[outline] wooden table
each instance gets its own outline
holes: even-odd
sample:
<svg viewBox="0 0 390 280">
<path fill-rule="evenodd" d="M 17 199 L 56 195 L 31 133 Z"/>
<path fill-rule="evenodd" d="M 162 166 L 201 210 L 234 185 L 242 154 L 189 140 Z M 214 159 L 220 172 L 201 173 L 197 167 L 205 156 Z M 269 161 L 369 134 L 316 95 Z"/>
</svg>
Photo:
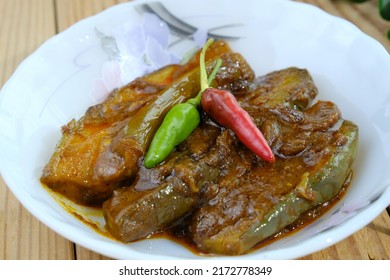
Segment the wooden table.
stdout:
<svg viewBox="0 0 390 280">
<path fill-rule="evenodd" d="M 124 0 L 0 0 L 1 23 L 0 28 L 0 84 L 3 85 L 23 59 L 29 55 L 46 40 L 55 34 L 62 31 L 74 23 L 86 17 L 97 13 Z M 84 248 L 65 239 L 48 228 L 27 212 L 8 189 L 0 176 L 0 259 L 105 259 L 107 258 Z M 306 259 L 390 259 L 390 219 L 388 211 L 383 211 L 383 213 L 367 226 L 350 237 L 331 247 L 302 258 Z M 374 0 L 361 4 L 352 4 L 348 1 L 336 0 L 302 0 L 301 2 L 311 3 L 335 15 L 343 17 L 357 25 L 361 30 L 375 38 L 390 52 L 390 43 L 385 34 L 390 27 L 390 23 L 381 19 Z"/>
</svg>

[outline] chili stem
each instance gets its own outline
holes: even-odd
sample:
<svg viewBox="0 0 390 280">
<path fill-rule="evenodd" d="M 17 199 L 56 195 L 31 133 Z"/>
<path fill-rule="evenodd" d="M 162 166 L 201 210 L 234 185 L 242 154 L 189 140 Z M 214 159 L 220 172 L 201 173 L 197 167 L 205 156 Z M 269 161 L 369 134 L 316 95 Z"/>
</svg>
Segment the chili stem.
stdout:
<svg viewBox="0 0 390 280">
<path fill-rule="evenodd" d="M 209 87 L 207 77 L 207 73 L 205 69 L 206 69 L 205 62 L 205 56 L 208 48 L 213 42 L 214 41 L 213 38 L 210 38 L 205 44 L 201 51 L 200 56 L 200 91 L 202 92 Z"/>
<path fill-rule="evenodd" d="M 207 85 L 212 84 L 211 83 L 216 75 L 217 71 L 218 71 L 222 64 L 222 60 L 220 59 L 218 59 L 210 75 L 207 80 L 207 84 L 206 90 L 209 86 Z M 204 90 L 201 89 L 197 95 L 197 96 L 188 100 L 187 103 L 189 103 L 196 107 L 199 107 L 200 105 L 201 96 Z M 204 71 L 205 73 L 207 72 L 205 71 Z M 202 71 L 201 72 L 202 74 Z"/>
<path fill-rule="evenodd" d="M 213 38 L 210 38 L 205 44 L 201 51 L 200 56 L 200 90 L 196 97 L 189 99 L 187 102 L 191 104 L 196 107 L 199 107 L 202 93 L 208 88 L 222 64 L 222 60 L 218 59 L 209 77 L 207 79 L 207 74 L 205 62 L 205 57 L 208 47 L 214 42 Z"/>
</svg>

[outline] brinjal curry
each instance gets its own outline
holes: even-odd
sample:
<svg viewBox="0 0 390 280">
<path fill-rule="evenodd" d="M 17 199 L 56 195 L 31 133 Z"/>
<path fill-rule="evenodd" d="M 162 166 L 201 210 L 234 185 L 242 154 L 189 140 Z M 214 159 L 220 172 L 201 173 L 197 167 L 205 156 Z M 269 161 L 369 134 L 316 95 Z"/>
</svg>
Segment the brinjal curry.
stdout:
<svg viewBox="0 0 390 280">
<path fill-rule="evenodd" d="M 186 235 L 201 253 L 232 255 L 244 254 L 256 245 L 279 232 L 299 219 L 300 215 L 334 198 L 339 192 L 350 174 L 358 143 L 358 128 L 353 122 L 343 119 L 338 106 L 329 101 L 315 101 L 318 91 L 308 71 L 294 67 L 276 71 L 257 78 L 248 63 L 240 54 L 232 51 L 226 42 L 218 41 L 211 44 L 205 56 L 205 67 L 207 74 L 211 73 L 218 61 L 222 63 L 210 84 L 215 89 L 229 92 L 262 133 L 274 156 L 274 160 L 267 161 L 257 155 L 240 140 L 234 130 L 222 125 L 211 115 L 199 108 L 200 120 L 198 126 L 168 154 L 162 162 L 152 167 L 145 167 L 144 159 L 153 138 L 168 111 L 174 106 L 197 96 L 201 89 L 199 62 L 201 56 L 199 51 L 185 65 L 170 65 L 135 80 L 122 88 L 113 91 L 104 102 L 90 107 L 81 119 L 71 121 L 62 128 L 62 137 L 44 170 L 40 181 L 52 190 L 81 205 L 96 206 L 102 208 L 108 231 L 115 238 L 123 242 L 135 241 L 176 227 L 185 228 Z"/>
</svg>

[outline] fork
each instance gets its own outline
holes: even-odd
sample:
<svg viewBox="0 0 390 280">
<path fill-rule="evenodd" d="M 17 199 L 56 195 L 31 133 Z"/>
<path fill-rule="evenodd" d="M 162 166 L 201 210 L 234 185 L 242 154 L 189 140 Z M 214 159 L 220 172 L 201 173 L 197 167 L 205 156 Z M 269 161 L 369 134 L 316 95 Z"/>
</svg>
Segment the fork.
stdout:
<svg viewBox="0 0 390 280">
<path fill-rule="evenodd" d="M 168 10 L 164 6 L 161 2 L 152 2 L 150 3 L 140 4 L 135 8 L 141 13 L 152 13 L 156 15 L 167 24 L 172 32 L 183 39 L 192 37 L 194 33 L 199 29 L 187 23 L 174 15 Z M 207 32 L 207 37 L 212 37 L 216 39 L 231 40 L 236 40 L 241 37 L 235 36 L 220 35 L 213 32 Z M 209 31 L 214 31 L 231 27 L 237 27 L 243 24 L 228 24 L 218 27 L 210 28 Z"/>
</svg>

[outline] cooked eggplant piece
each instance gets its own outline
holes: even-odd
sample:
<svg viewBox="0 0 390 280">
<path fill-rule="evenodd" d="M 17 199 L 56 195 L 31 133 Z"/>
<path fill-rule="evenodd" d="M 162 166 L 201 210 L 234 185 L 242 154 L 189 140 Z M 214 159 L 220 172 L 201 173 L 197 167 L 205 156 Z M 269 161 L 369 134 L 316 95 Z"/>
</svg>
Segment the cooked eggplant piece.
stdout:
<svg viewBox="0 0 390 280">
<path fill-rule="evenodd" d="M 190 228 L 192 237 L 198 248 L 203 252 L 217 254 L 236 255 L 245 253 L 258 243 L 270 236 L 275 234 L 298 219 L 301 214 L 321 203 L 328 201 L 339 192 L 350 172 L 356 150 L 358 135 L 357 126 L 348 121 L 343 121 L 341 127 L 334 131 L 325 132 L 329 136 L 319 135 L 311 135 L 312 141 L 319 141 L 306 147 L 306 152 L 302 152 L 299 156 L 279 158 L 274 165 L 267 165 L 249 170 L 243 175 L 229 173 L 219 181 L 219 193 L 194 213 Z M 237 166 L 237 159 L 230 164 Z M 232 166 L 229 170 L 237 168 Z M 320 145 L 321 149 L 317 150 Z"/>
<path fill-rule="evenodd" d="M 168 88 L 157 98 L 140 109 L 136 116 L 131 119 L 127 125 L 124 133 L 128 137 L 137 141 L 142 147 L 143 152 L 147 149 L 155 132 L 161 124 L 162 119 L 173 105 L 184 102 L 190 98 L 195 97 L 200 90 L 200 77 L 199 68 L 195 68 L 190 73 L 174 83 Z M 229 53 L 221 56 L 222 64 L 212 83 L 216 87 L 227 88 L 233 91 L 246 91 L 254 78 L 254 74 L 250 66 L 240 54 L 236 53 Z M 206 64 L 206 70 L 210 74 L 215 65 L 216 59 Z"/>
<path fill-rule="evenodd" d="M 199 178 L 210 172 L 207 166 L 192 158 L 198 159 L 200 155 L 195 156 L 193 151 L 189 149 L 182 154 L 174 154 L 174 159 L 172 159 L 164 166 L 151 171 L 146 170 L 139 175 L 135 182 L 135 186 L 114 192 L 112 198 L 103 204 L 103 210 L 107 225 L 114 236 L 124 241 L 129 241 L 144 237 L 156 231 L 164 229 L 171 223 L 185 214 L 189 214 L 196 205 L 199 188 L 194 186 L 202 182 Z M 237 92 L 247 91 L 254 80 L 254 73 L 240 54 L 228 54 L 222 56 L 222 65 L 213 82 L 214 86 L 226 87 L 230 90 Z M 161 95 L 162 101 L 148 108 L 149 104 L 144 107 L 146 112 L 142 114 L 144 120 L 151 120 L 167 111 L 168 105 L 159 106 L 164 103 L 170 104 L 172 99 L 172 93 L 170 88 L 166 93 L 171 93 L 164 98 L 165 93 Z M 134 142 L 132 135 L 136 135 L 138 141 L 150 142 L 152 134 L 145 134 L 145 132 L 157 129 L 156 124 L 147 122 L 142 128 L 135 125 L 128 126 L 129 138 L 124 137 L 121 139 L 129 139 Z M 170 174 L 167 181 L 160 181 L 158 187 L 152 180 L 148 180 L 150 173 L 155 174 L 160 172 Z M 213 142 L 208 132 L 205 132 L 203 138 L 187 141 L 188 146 L 193 141 L 199 145 L 194 150 L 200 149 L 201 143 L 205 143 L 206 146 Z M 156 187 L 149 191 L 137 191 L 139 183 Z M 194 83 L 187 91 L 192 91 L 196 94 L 199 90 L 199 84 Z M 140 206 L 149 204 L 153 207 L 143 207 L 140 215 L 133 215 Z M 155 205 L 171 205 L 171 208 L 161 209 Z M 216 126 L 214 124 L 206 130 L 214 131 Z M 151 222 L 150 217 L 156 217 L 155 222 Z M 166 211 L 173 212 L 168 214 L 160 215 Z M 182 96 L 174 98 L 185 100 Z M 128 147 L 122 150 L 129 151 Z M 195 139 L 194 135 L 189 139 Z M 196 80 L 200 80 L 198 75 Z M 199 75 L 198 71 L 194 74 Z M 161 178 L 167 177 L 160 175 Z M 176 188 L 177 193 L 173 192 Z"/>
<path fill-rule="evenodd" d="M 103 103 L 90 107 L 83 118 L 77 121 L 73 120 L 62 128 L 62 136 L 51 159 L 44 168 L 40 181 L 54 191 L 59 193 L 77 203 L 85 205 L 98 206 L 112 195 L 113 190 L 133 180 L 138 169 L 137 162 L 139 157 L 143 154 L 148 142 L 143 137 L 149 138 L 154 128 L 160 121 L 163 115 L 158 115 L 166 110 L 166 106 L 171 106 L 182 99 L 195 95 L 196 87 L 185 96 L 181 91 L 185 85 L 198 84 L 198 70 L 193 70 L 199 66 L 199 52 L 185 65 L 172 65 L 138 79 L 126 86 L 111 93 Z M 219 41 L 212 44 L 206 58 L 209 70 L 212 66 L 212 61 L 224 54 L 232 53 L 229 47 L 224 41 Z M 219 76 L 221 81 L 228 82 L 229 74 L 224 77 Z M 177 92 L 172 95 L 172 88 L 177 88 Z M 149 121 L 143 118 L 150 116 Z M 226 61 L 230 61 L 228 56 Z M 227 70 L 232 70 L 231 66 Z"/>
<path fill-rule="evenodd" d="M 356 152 L 358 139 L 358 128 L 353 122 L 343 119 L 338 107 L 330 101 L 320 101 L 312 104 L 318 93 L 312 79 L 306 70 L 293 67 L 271 73 L 255 79 L 252 69 L 242 56 L 232 52 L 226 43 L 219 41 L 211 46 L 206 58 L 207 72 L 211 72 L 218 58 L 224 61 L 211 86 L 232 92 L 263 133 L 276 157 L 275 163 L 265 162 L 242 144 L 233 132 L 215 123 L 204 112 L 199 127 L 167 157 L 165 161 L 150 170 L 143 166 L 143 156 L 154 134 L 167 111 L 174 105 L 195 96 L 199 90 L 199 52 L 185 65 L 172 65 L 138 79 L 126 86 L 113 92 L 103 103 L 92 106 L 80 120 L 73 120 L 62 128 L 63 135 L 52 157 L 43 170 L 41 181 L 53 190 L 80 204 L 102 206 L 108 231 L 120 241 L 130 242 L 176 226 L 186 227 L 186 232 L 200 251 L 205 253 L 231 255 L 244 254 L 259 243 L 298 220 L 300 215 L 337 195 L 349 175 Z"/>
<path fill-rule="evenodd" d="M 114 237 L 123 242 L 133 241 L 170 227 L 178 221 L 192 212 L 199 205 L 199 190 L 205 182 L 209 184 L 219 176 L 219 168 L 212 168 L 203 161 L 199 159 L 205 155 L 214 143 L 220 132 L 219 128 L 211 124 L 202 123 L 200 127 L 194 131 L 188 139 L 188 143 L 200 143 L 204 145 L 194 145 L 185 147 L 172 153 L 163 165 L 150 169 L 141 166 L 138 177 L 132 186 L 115 190 L 112 197 L 103 204 L 103 212 L 108 230 Z"/>
<path fill-rule="evenodd" d="M 213 123 L 205 115 L 201 126 L 169 156 L 165 163 L 152 169 L 142 169 L 133 186 L 115 191 L 112 198 L 103 204 L 103 209 L 108 228 L 115 237 L 125 242 L 132 241 L 172 226 L 178 220 L 191 213 L 214 196 L 221 188 L 222 180 L 238 177 L 247 173 L 254 165 L 261 169 L 265 164 L 240 144 L 229 130 L 225 130 Z M 269 118 L 263 118 L 263 112 L 259 111 L 259 107 L 266 112 L 287 106 L 294 107 L 297 102 L 307 107 L 316 95 L 317 91 L 307 71 L 294 68 L 290 68 L 285 70 L 272 73 L 251 85 L 255 90 L 243 95 L 242 90 L 234 91 L 246 107 L 256 110 L 256 121 L 264 122 Z M 235 151 L 240 150 L 245 154 L 245 161 Z M 306 89 L 297 94 L 300 88 Z"/>
<path fill-rule="evenodd" d="M 343 120 L 337 106 L 331 102 L 320 101 L 311 106 L 311 101 L 318 93 L 310 79 L 306 79 L 306 83 L 301 83 L 289 88 L 285 83 L 307 75 L 304 71 L 292 68 L 270 74 L 258 80 L 260 87 L 241 99 L 243 106 L 251 115 L 264 133 L 277 157 L 274 165 L 258 163 L 238 145 L 225 148 L 231 152 L 225 159 L 223 174 L 217 183 L 219 187 L 218 193 L 193 213 L 190 228 L 191 237 L 201 252 L 217 254 L 236 255 L 245 253 L 258 243 L 281 230 L 298 219 L 301 214 L 321 203 L 328 201 L 338 193 L 349 175 L 356 151 L 358 139 L 358 127 L 351 122 Z M 238 166 L 246 166 L 245 172 L 236 172 Z"/>
<path fill-rule="evenodd" d="M 328 201 L 339 192 L 350 172 L 355 155 L 358 138 L 358 127 L 351 122 L 343 120 L 337 106 L 333 102 L 319 101 L 310 107 L 312 99 L 316 97 L 317 91 L 309 78 L 303 83 L 290 87 L 286 81 L 300 80 L 306 75 L 305 71 L 291 68 L 286 70 L 270 74 L 258 80 L 261 86 L 250 94 L 241 99 L 243 105 L 261 128 L 277 157 L 276 161 L 273 165 L 259 162 L 238 144 L 227 144 L 225 150 L 230 152 L 226 157 L 218 184 L 219 188 L 218 193 L 193 213 L 190 228 L 191 237 L 201 252 L 217 254 L 236 255 L 245 253 L 258 243 L 281 230 L 298 219 L 301 214 L 321 203 Z M 277 84 L 273 89 L 266 89 L 273 84 Z"/>
<path fill-rule="evenodd" d="M 124 87 L 111 93 L 104 103 L 90 107 L 83 118 L 77 121 L 72 119 L 67 125 L 62 127 L 62 136 L 50 160 L 43 169 L 41 181 L 44 185 L 77 203 L 88 205 L 99 205 L 110 196 L 113 190 L 119 186 L 124 179 L 123 172 L 125 161 L 121 156 L 114 153 L 109 153 L 110 143 L 125 127 L 128 119 L 132 117 L 139 109 L 156 97 L 163 87 L 159 76 L 157 80 L 147 82 L 143 79 L 139 79 Z M 146 87 L 146 83 L 150 94 L 138 94 L 138 91 Z"/>
</svg>

